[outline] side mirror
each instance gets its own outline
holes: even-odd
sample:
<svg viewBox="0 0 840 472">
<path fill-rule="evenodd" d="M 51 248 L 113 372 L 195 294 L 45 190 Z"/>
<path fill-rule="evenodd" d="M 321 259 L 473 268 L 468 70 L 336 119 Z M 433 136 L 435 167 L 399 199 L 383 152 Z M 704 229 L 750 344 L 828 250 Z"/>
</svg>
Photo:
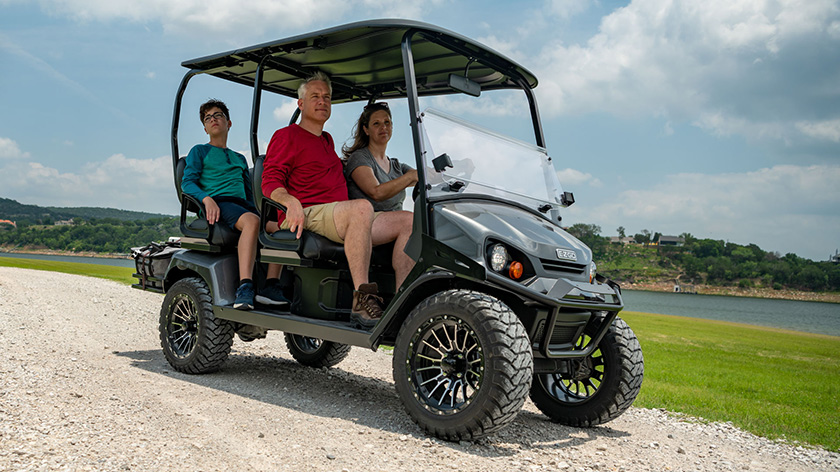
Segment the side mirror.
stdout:
<svg viewBox="0 0 840 472">
<path fill-rule="evenodd" d="M 445 153 L 438 156 L 431 161 L 436 172 L 441 173 L 447 168 L 453 168 L 452 159 Z"/>
<path fill-rule="evenodd" d="M 460 92 L 477 97 L 481 95 L 481 86 L 476 82 L 471 80 L 466 77 L 454 74 L 449 74 L 448 83 L 451 88 Z"/>
</svg>

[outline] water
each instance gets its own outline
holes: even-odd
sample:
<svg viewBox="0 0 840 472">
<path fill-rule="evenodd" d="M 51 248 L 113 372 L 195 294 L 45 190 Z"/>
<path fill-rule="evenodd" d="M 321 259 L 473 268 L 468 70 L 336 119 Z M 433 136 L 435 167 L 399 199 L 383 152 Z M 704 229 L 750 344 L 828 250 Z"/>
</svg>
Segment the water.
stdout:
<svg viewBox="0 0 840 472">
<path fill-rule="evenodd" d="M 27 254 L 0 252 L 0 257 L 5 257 L 31 259 L 56 261 L 63 262 L 87 263 L 92 264 L 108 265 L 122 267 L 135 267 L 135 263 L 133 259 L 123 259 L 79 256 L 61 255 L 31 254 Z"/>
<path fill-rule="evenodd" d="M 639 291 L 626 290 L 622 292 L 626 310 L 719 320 L 800 331 L 840 336 L 840 304 L 740 297 Z"/>
</svg>

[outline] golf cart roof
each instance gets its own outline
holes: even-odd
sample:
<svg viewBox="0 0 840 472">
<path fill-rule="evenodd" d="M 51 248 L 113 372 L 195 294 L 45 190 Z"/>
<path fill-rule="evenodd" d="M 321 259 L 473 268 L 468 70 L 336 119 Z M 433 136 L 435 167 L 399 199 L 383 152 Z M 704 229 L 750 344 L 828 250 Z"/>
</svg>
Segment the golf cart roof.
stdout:
<svg viewBox="0 0 840 472">
<path fill-rule="evenodd" d="M 481 85 L 481 90 L 534 88 L 537 84 L 536 76 L 522 66 L 487 47 L 470 39 L 439 27 L 416 21 L 391 19 L 352 23 L 298 36 L 186 61 L 182 65 L 193 70 L 252 87 L 260 61 L 264 61 L 263 90 L 295 98 L 300 81 L 317 70 L 325 72 L 333 81 L 332 103 L 377 99 L 400 98 L 407 95 L 402 50 L 404 36 L 411 32 L 415 74 L 419 96 L 457 93 L 449 85 L 449 74 L 465 76 Z"/>
</svg>

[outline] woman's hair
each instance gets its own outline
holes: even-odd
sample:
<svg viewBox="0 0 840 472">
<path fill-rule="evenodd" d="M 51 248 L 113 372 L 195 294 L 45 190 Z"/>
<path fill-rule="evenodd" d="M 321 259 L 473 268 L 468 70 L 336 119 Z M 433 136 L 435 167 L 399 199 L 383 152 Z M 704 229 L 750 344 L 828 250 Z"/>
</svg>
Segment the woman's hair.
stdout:
<svg viewBox="0 0 840 472">
<path fill-rule="evenodd" d="M 389 118 L 393 118 L 387 102 L 376 102 L 365 106 L 361 115 L 354 126 L 353 144 L 349 146 L 345 145 L 341 147 L 345 160 L 354 152 L 359 149 L 366 148 L 369 144 L 369 136 L 362 129 L 369 127 L 372 114 L 378 111 L 384 111 L 388 113 Z"/>
</svg>

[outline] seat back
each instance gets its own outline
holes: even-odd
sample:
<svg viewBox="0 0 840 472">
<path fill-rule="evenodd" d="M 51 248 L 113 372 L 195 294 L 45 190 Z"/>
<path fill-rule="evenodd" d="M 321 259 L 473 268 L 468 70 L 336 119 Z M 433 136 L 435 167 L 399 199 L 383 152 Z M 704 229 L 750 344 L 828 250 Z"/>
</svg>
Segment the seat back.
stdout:
<svg viewBox="0 0 840 472">
<path fill-rule="evenodd" d="M 175 177 L 176 189 L 181 203 L 180 220 L 180 229 L 183 235 L 187 237 L 203 239 L 211 246 L 209 249 L 215 252 L 224 248 L 237 246 L 240 232 L 233 228 L 229 228 L 226 224 L 219 222 L 213 225 L 209 225 L 205 216 L 204 203 L 185 193 L 180 189 L 186 164 L 184 157 L 179 157 L 175 167 Z M 188 222 L 188 213 L 195 215 L 195 219 Z"/>
</svg>

